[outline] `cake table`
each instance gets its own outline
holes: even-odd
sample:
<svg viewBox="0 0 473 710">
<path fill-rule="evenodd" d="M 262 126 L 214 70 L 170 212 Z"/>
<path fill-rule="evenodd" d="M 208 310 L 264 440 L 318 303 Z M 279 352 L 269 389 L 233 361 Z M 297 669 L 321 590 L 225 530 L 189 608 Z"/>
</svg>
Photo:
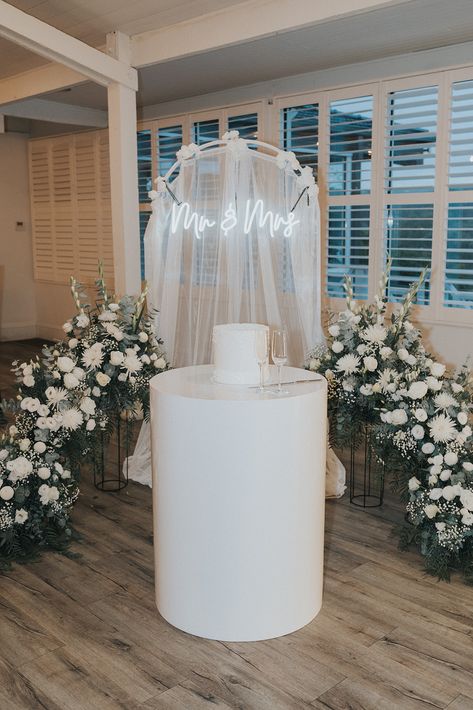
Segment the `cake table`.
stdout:
<svg viewBox="0 0 473 710">
<path fill-rule="evenodd" d="M 286 395 L 261 394 L 257 388 L 217 384 L 212 381 L 213 366 L 194 366 L 164 372 L 151 379 L 151 433 L 153 464 L 153 496 L 156 602 L 161 615 L 175 627 L 202 637 L 228 641 L 251 641 L 277 637 L 294 631 L 311 621 L 318 612 L 322 603 L 326 440 L 326 380 L 302 369 L 284 368 L 284 381 L 306 380 L 285 386 Z"/>
</svg>

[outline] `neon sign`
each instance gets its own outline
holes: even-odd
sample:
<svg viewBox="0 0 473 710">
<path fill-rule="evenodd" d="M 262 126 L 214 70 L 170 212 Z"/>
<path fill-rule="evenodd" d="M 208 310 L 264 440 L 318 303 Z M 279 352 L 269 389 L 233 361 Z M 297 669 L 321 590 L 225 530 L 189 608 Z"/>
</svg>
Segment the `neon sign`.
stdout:
<svg viewBox="0 0 473 710">
<path fill-rule="evenodd" d="M 256 201 L 248 199 L 243 210 L 243 220 L 239 230 L 248 235 L 254 226 L 260 229 L 267 228 L 272 239 L 280 232 L 287 238 L 291 237 L 295 227 L 299 222 L 291 211 L 286 217 L 277 212 L 265 209 L 264 201 L 260 199 Z M 186 201 L 179 204 L 173 203 L 171 214 L 171 233 L 175 234 L 180 226 L 186 230 L 192 230 L 197 239 L 201 239 L 206 230 L 217 226 L 216 220 L 209 219 L 204 215 L 192 210 L 191 206 Z M 219 226 L 226 237 L 237 229 L 241 218 L 231 203 L 224 214 Z"/>
</svg>

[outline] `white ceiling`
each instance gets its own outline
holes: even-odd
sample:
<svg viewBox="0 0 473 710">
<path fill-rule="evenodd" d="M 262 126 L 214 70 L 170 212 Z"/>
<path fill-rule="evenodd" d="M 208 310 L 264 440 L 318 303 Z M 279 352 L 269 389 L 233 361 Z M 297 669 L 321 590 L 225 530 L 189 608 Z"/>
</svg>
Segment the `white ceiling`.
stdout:
<svg viewBox="0 0 473 710">
<path fill-rule="evenodd" d="M 407 3 L 375 10 L 359 15 L 339 19 L 309 28 L 294 31 L 198 55 L 144 68 L 139 72 L 140 82 L 138 104 L 144 106 L 262 81 L 364 61 L 455 44 L 473 40 L 473 0 L 412 0 Z M 54 100 L 105 109 L 107 105 L 106 90 L 90 83 L 47 97 Z"/>
<path fill-rule="evenodd" d="M 131 35 L 188 20 L 203 14 L 241 3 L 244 0 L 7 0 L 9 4 L 95 47 L 104 46 L 107 33 L 118 30 Z M 29 70 L 45 63 L 45 59 L 5 40 L 0 39 L 0 78 Z"/>
<path fill-rule="evenodd" d="M 139 106 L 145 106 L 263 81 L 400 54 L 457 44 L 473 40 L 473 0 L 410 0 L 353 16 L 333 20 L 313 27 L 289 32 L 145 68 L 140 71 Z M 12 4 L 91 44 L 103 45 L 105 34 L 114 29 L 133 33 L 191 18 L 210 11 L 238 3 L 234 0 L 98 0 L 10 0 Z M 107 107 L 106 89 L 87 83 L 47 96 L 51 100 L 103 109 Z M 19 64 L 44 63 L 43 59 L 8 43 L 0 42 L 0 75 L 17 73 Z M 10 50 L 6 67 L 5 59 L 6 44 Z"/>
</svg>

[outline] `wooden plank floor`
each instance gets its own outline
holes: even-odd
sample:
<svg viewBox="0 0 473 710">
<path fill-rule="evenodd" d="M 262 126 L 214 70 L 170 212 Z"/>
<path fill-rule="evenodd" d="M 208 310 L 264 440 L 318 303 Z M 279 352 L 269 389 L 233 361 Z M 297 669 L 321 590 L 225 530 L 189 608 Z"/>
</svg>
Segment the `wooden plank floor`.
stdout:
<svg viewBox="0 0 473 710">
<path fill-rule="evenodd" d="M 342 501 L 327 502 L 324 608 L 309 626 L 289 636 L 265 642 L 232 644 L 203 640 L 175 630 L 160 617 L 154 605 L 151 490 L 133 483 L 122 494 L 97 493 L 86 476 L 73 519 L 84 540 L 73 547 L 80 556 L 76 560 L 49 553 L 38 563 L 17 567 L 0 579 L 0 710 L 45 708 L 49 710 L 199 710 L 206 707 L 265 710 L 293 709 L 374 710 L 445 708 L 452 710 L 473 710 L 473 591 L 458 581 L 439 583 L 422 573 L 421 560 L 415 553 L 399 553 L 391 533 L 392 521 L 400 518 L 401 508 L 389 499 L 381 511 L 363 512 Z M 4 389 L 9 383 L 6 361 L 35 350 L 37 343 L 0 344 L 0 383 Z"/>
</svg>

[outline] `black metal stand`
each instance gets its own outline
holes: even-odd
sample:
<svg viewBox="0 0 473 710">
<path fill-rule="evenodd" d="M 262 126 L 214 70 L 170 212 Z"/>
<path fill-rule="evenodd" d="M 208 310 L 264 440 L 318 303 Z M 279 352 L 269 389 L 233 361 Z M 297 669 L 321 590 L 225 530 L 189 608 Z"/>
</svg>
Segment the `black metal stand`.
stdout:
<svg viewBox="0 0 473 710">
<path fill-rule="evenodd" d="M 125 488 L 128 484 L 128 462 L 132 424 L 127 416 L 123 419 L 117 415 L 113 434 L 109 439 L 105 433 L 101 433 L 100 438 L 100 444 L 98 456 L 94 457 L 94 484 L 97 489 L 106 492 L 117 492 Z M 116 456 L 115 461 L 110 461 L 108 454 L 110 454 L 110 444 L 115 436 Z M 124 456 L 122 456 L 122 447 L 124 452 Z"/>
<path fill-rule="evenodd" d="M 357 506 L 365 508 L 370 507 L 378 507 L 383 504 L 384 492 L 384 481 L 385 473 L 384 466 L 378 462 L 374 453 L 371 443 L 371 426 L 367 424 L 364 426 L 361 444 L 356 446 L 353 441 L 350 450 L 349 488 L 350 498 L 350 503 Z M 357 467 L 356 462 L 356 452 L 362 450 L 363 460 Z"/>
</svg>

